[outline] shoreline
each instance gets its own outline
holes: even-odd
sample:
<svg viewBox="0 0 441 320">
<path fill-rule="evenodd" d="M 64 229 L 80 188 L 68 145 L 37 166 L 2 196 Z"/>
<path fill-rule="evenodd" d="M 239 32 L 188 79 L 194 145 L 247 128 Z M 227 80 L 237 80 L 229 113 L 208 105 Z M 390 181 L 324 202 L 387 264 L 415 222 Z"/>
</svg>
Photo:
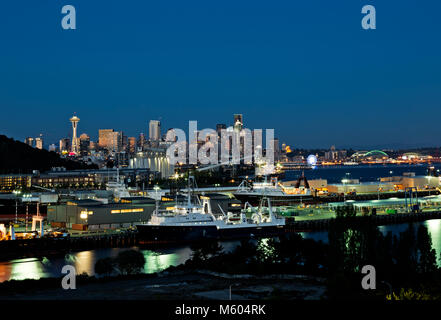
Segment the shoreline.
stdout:
<svg viewBox="0 0 441 320">
<path fill-rule="evenodd" d="M 69 253 L 102 248 L 127 248 L 136 246 L 147 249 L 160 248 L 166 248 L 188 244 L 197 243 L 197 241 L 188 243 L 177 243 L 165 244 L 161 243 L 144 245 L 136 232 L 106 235 L 82 236 L 63 238 L 41 238 L 21 240 L 12 240 L 0 242 L 0 251 L 3 263 L 12 259 L 31 258 L 38 258 L 46 256 L 55 256 Z M 441 219 L 441 211 L 431 211 L 429 212 L 384 214 L 380 215 L 357 216 L 345 221 L 349 223 L 359 222 L 364 221 L 373 223 L 377 226 L 396 224 L 403 224 L 437 219 Z M 323 231 L 327 231 L 337 218 L 299 220 L 299 221 L 288 219 L 287 223 L 279 235 L 274 235 L 271 237 L 293 233 Z M 213 241 L 222 241 L 226 239 L 213 239 Z"/>
</svg>

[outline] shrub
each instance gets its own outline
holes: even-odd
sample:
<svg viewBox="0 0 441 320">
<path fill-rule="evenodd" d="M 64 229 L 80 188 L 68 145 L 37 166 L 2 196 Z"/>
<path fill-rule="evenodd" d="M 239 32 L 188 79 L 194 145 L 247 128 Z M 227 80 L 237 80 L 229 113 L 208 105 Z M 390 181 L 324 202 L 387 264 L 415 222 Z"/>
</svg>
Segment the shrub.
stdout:
<svg viewBox="0 0 441 320">
<path fill-rule="evenodd" d="M 115 260 L 115 263 L 117 268 L 121 274 L 136 274 L 141 272 L 145 264 L 145 260 L 144 256 L 141 252 L 134 250 L 128 250 L 119 253 Z"/>
<path fill-rule="evenodd" d="M 114 270 L 114 266 L 115 262 L 113 258 L 108 257 L 106 258 L 102 258 L 98 260 L 95 264 L 95 273 L 99 275 L 104 275 L 109 276 Z"/>
</svg>

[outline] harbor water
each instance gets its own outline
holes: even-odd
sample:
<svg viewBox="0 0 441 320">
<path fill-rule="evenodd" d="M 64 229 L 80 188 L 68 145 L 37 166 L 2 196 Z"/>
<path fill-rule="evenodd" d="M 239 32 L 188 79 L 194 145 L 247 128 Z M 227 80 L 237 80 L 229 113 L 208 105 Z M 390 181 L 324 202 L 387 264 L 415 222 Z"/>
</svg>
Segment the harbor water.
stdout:
<svg viewBox="0 0 441 320">
<path fill-rule="evenodd" d="M 416 176 L 421 175 L 427 175 L 428 164 L 420 165 L 414 165 L 402 164 L 398 165 L 394 164 L 374 164 L 372 165 L 340 166 L 335 166 L 317 167 L 313 169 L 287 171 L 284 180 L 290 181 L 298 179 L 303 173 L 308 180 L 315 179 L 327 179 L 328 183 L 341 183 L 341 179 L 358 179 L 362 182 L 373 182 L 378 181 L 377 179 L 381 177 L 400 176 L 407 172 L 413 172 Z M 441 164 L 432 164 L 437 169 L 441 169 Z"/>
</svg>

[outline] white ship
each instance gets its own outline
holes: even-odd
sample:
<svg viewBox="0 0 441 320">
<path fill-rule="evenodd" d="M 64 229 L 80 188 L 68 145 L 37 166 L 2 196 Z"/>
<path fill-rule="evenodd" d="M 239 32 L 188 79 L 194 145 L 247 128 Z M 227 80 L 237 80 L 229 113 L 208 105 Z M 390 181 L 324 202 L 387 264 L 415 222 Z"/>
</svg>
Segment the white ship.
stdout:
<svg viewBox="0 0 441 320">
<path fill-rule="evenodd" d="M 119 172 L 119 168 L 117 168 L 116 179 L 113 181 L 108 181 L 106 185 L 106 190 L 111 191 L 112 191 L 114 198 L 119 199 L 123 198 L 132 197 L 131 196 L 127 188 L 127 187 L 123 181 L 120 181 Z"/>
<path fill-rule="evenodd" d="M 282 205 L 286 205 L 292 203 L 297 203 L 312 197 L 307 180 L 304 176 L 300 177 L 295 186 L 284 186 L 277 181 L 277 178 L 273 177 L 269 183 L 265 175 L 265 182 L 254 182 L 253 184 L 249 184 L 246 180 L 242 181 L 238 188 L 233 194 L 238 199 L 245 203 L 246 202 L 257 205 L 262 197 L 264 196 L 270 199 L 273 204 Z M 303 180 L 303 186 L 300 184 Z"/>
<path fill-rule="evenodd" d="M 253 212 L 251 218 L 247 218 L 244 210 L 238 215 L 228 212 L 216 217 L 212 212 L 209 200 L 203 200 L 202 205 L 200 202 L 196 204 L 191 201 L 191 191 L 187 196 L 187 202 L 184 204 L 177 204 L 173 207 L 166 210 L 159 210 L 159 206 L 157 201 L 157 207 L 150 220 L 146 223 L 136 225 L 141 243 L 161 243 L 197 241 L 208 239 L 216 240 L 233 239 L 248 237 L 252 237 L 273 236 L 281 233 L 285 224 L 285 219 L 276 217 L 273 212 L 270 200 L 267 198 L 268 204 L 267 211 L 269 212 L 264 214 L 263 199 L 259 208 L 251 208 Z"/>
</svg>

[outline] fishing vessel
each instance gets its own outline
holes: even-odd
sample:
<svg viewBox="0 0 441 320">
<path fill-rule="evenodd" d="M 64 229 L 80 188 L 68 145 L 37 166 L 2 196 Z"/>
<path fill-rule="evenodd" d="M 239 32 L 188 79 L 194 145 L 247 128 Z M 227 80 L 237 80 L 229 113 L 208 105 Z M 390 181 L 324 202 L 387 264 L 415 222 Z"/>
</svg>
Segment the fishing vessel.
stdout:
<svg viewBox="0 0 441 320">
<path fill-rule="evenodd" d="M 213 214 L 209 200 L 205 199 L 201 203 L 199 197 L 194 197 L 188 191 L 186 203 L 177 204 L 173 207 L 164 210 L 160 210 L 158 201 L 154 212 L 150 220 L 146 223 L 137 224 L 136 227 L 139 233 L 140 244 L 167 243 L 181 243 L 206 240 L 222 240 L 255 237 L 274 236 L 281 233 L 285 224 L 285 219 L 276 217 L 272 209 L 269 198 L 263 199 L 259 208 L 254 208 L 253 213 L 248 218 L 244 210 L 238 214 L 234 214 L 230 212 L 226 213 L 221 209 L 222 214 L 217 216 Z M 264 208 L 263 204 L 266 199 L 268 206 Z M 252 208 L 250 204 L 245 205 L 248 206 Z M 197 200 L 193 201 L 193 197 Z"/>
<path fill-rule="evenodd" d="M 273 205 L 286 205 L 298 203 L 312 198 L 309 186 L 309 184 L 304 176 L 302 175 L 293 186 L 285 186 L 278 182 L 278 178 L 272 177 L 269 182 L 266 176 L 264 182 L 255 182 L 251 184 L 246 180 L 242 181 L 237 190 L 233 194 L 236 198 L 244 203 L 247 202 L 253 205 L 257 205 L 262 197 L 264 196 L 269 199 Z"/>
<path fill-rule="evenodd" d="M 106 185 L 106 190 L 111 191 L 113 195 L 116 199 L 119 199 L 127 197 L 131 197 L 130 193 L 128 191 L 127 187 L 124 182 L 120 180 L 119 169 L 119 167 L 117 167 L 117 171 L 114 180 L 109 180 Z"/>
</svg>

